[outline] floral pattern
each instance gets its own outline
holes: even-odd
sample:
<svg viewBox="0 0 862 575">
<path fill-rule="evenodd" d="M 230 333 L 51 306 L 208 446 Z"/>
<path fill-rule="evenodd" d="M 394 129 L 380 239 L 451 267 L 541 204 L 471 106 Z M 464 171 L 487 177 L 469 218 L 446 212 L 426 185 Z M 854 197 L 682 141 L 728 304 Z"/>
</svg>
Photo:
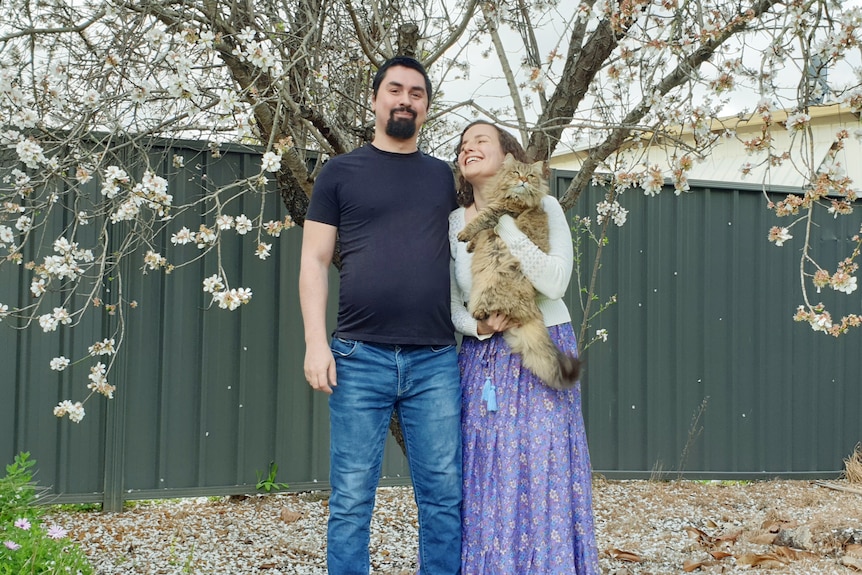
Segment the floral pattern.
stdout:
<svg viewBox="0 0 862 575">
<path fill-rule="evenodd" d="M 464 471 L 462 558 L 462 574 L 470 575 L 597 575 L 599 571 L 592 506 L 591 469 L 581 406 L 580 384 L 571 390 L 558 391 L 545 386 L 536 376 L 522 367 L 519 354 L 512 354 L 501 334 L 483 341 L 470 337 L 464 337 L 459 359 L 462 376 L 462 420 Z M 549 328 L 553 339 L 562 350 L 573 355 L 578 352 L 571 323 Z M 486 380 L 494 387 L 494 399 L 489 398 Z"/>
</svg>

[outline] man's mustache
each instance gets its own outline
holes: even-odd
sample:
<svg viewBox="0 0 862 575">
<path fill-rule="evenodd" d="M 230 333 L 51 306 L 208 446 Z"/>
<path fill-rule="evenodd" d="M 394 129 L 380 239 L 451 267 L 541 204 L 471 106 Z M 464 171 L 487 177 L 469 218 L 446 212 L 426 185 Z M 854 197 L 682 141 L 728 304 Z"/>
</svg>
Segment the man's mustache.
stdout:
<svg viewBox="0 0 862 575">
<path fill-rule="evenodd" d="M 401 107 L 391 110 L 390 114 L 391 119 L 397 113 L 406 112 L 412 115 L 414 120 L 417 116 L 416 111 L 409 107 Z"/>
</svg>

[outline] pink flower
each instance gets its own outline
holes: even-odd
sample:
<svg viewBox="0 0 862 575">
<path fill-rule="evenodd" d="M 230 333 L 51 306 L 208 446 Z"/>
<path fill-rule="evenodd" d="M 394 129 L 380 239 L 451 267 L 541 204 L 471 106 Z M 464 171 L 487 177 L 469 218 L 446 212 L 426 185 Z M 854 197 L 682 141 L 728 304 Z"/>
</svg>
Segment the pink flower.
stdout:
<svg viewBox="0 0 862 575">
<path fill-rule="evenodd" d="M 47 536 L 52 539 L 60 539 L 64 538 L 67 534 L 67 530 L 66 530 L 61 527 L 56 525 L 51 525 L 47 532 Z"/>
<path fill-rule="evenodd" d="M 20 518 L 14 522 L 14 526 L 23 530 L 28 530 L 31 528 L 31 524 L 29 520 L 25 518 Z"/>
<path fill-rule="evenodd" d="M 4 541 L 4 545 L 9 549 L 14 551 L 20 548 L 20 545 L 10 540 Z"/>
</svg>

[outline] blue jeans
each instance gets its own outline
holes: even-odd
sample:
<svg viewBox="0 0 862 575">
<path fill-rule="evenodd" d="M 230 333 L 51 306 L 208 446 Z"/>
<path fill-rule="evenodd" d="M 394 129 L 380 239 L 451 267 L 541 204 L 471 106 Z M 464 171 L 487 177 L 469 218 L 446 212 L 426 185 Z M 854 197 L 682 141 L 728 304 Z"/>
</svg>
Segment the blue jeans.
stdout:
<svg viewBox="0 0 862 575">
<path fill-rule="evenodd" d="M 370 524 L 392 409 L 396 410 L 403 432 L 418 511 L 420 573 L 430 575 L 460 574 L 461 517 L 460 513 L 461 493 L 460 386 L 456 347 L 406 346 L 384 345 L 333 338 L 331 346 L 336 363 L 337 383 L 330 398 L 330 480 L 332 491 L 329 502 L 327 557 L 329 575 L 369 575 Z"/>
</svg>

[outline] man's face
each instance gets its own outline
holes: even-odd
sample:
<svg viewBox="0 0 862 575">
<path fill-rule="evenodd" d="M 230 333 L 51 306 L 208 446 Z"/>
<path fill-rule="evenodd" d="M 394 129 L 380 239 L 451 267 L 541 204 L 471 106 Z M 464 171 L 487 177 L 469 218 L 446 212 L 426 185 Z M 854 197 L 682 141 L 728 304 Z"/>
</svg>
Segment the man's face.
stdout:
<svg viewBox="0 0 862 575">
<path fill-rule="evenodd" d="M 407 140 L 412 139 L 427 119 L 428 97 L 425 86 L 425 80 L 422 74 L 416 70 L 400 66 L 394 66 L 388 69 L 376 95 L 372 99 L 372 104 L 375 115 L 376 126 L 385 128 L 385 133 L 394 139 Z"/>
</svg>

